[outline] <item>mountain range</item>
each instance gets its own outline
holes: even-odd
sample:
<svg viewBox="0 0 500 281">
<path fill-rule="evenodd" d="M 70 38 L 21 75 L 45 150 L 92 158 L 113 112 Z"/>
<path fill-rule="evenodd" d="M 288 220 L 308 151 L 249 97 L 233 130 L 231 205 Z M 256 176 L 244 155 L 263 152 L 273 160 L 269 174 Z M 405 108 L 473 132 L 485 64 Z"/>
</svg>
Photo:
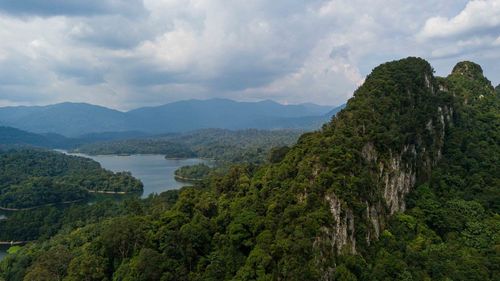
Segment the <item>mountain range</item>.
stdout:
<svg viewBox="0 0 500 281">
<path fill-rule="evenodd" d="M 36 133 L 55 133 L 70 137 L 111 132 L 119 132 L 123 133 L 138 132 L 153 134 L 190 131 L 204 128 L 241 129 L 253 128 L 260 129 L 277 129 L 288 128 L 315 129 L 328 120 L 343 107 L 322 106 L 308 103 L 296 105 L 285 105 L 269 100 L 257 102 L 239 102 L 226 99 L 212 99 L 208 100 L 189 100 L 170 103 L 161 106 L 140 108 L 126 112 L 116 110 L 100 106 L 83 103 L 63 103 L 45 106 L 28 106 L 6 107 L 0 108 L 0 125 L 12 127 Z"/>
</svg>

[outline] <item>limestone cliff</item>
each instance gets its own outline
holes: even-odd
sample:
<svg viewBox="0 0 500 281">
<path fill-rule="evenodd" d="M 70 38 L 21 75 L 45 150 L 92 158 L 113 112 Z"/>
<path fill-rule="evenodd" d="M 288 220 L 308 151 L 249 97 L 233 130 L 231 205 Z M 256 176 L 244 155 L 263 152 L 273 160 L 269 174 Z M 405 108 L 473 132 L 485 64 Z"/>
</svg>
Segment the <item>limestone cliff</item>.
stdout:
<svg viewBox="0 0 500 281">
<path fill-rule="evenodd" d="M 390 216 L 406 209 L 405 198 L 416 186 L 428 180 L 434 167 L 440 162 L 447 132 L 454 124 L 454 97 L 460 97 L 466 102 L 479 97 L 478 94 L 456 92 L 446 79 L 434 77 L 432 68 L 425 61 L 413 58 L 403 60 L 386 64 L 375 69 L 368 77 L 364 85 L 359 88 L 346 107 L 330 125 L 325 127 L 323 133 L 326 139 L 322 144 L 334 146 L 340 144 L 334 140 L 339 137 L 344 141 L 348 140 L 351 144 L 347 150 L 351 156 L 349 169 L 344 170 L 336 166 L 321 167 L 311 178 L 321 178 L 321 174 L 343 173 L 343 182 L 332 182 L 331 187 L 324 193 L 324 199 L 331 213 L 331 223 L 329 227 L 324 227 L 315 245 L 329 246 L 334 253 L 357 253 L 359 244 L 369 244 L 380 236 Z M 485 85 L 488 92 L 493 89 L 482 73 L 480 66 L 469 62 L 462 62 L 455 67 L 451 76 L 461 76 Z M 350 134 L 346 140 L 345 134 Z"/>
</svg>

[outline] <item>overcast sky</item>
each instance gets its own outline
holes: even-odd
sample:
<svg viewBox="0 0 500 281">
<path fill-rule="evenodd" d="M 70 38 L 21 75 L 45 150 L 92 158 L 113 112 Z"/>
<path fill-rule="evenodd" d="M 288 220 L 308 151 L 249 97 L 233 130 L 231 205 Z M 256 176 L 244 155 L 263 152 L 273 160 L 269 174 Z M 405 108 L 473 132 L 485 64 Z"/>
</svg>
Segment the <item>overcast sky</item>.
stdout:
<svg viewBox="0 0 500 281">
<path fill-rule="evenodd" d="M 119 109 L 128 109 L 146 105 L 156 105 L 189 98 L 207 99 L 215 97 L 249 101 L 269 99 L 284 103 L 314 102 L 319 104 L 336 105 L 345 102 L 374 67 L 383 62 L 410 56 L 420 56 L 430 61 L 438 75 L 447 75 L 458 60 L 471 60 L 481 64 L 487 77 L 495 84 L 500 83 L 500 0 L 476 1 L 450 0 L 301 0 L 25 0 L 0 0 L 0 106 L 46 104 L 67 101 L 92 103 Z"/>
</svg>

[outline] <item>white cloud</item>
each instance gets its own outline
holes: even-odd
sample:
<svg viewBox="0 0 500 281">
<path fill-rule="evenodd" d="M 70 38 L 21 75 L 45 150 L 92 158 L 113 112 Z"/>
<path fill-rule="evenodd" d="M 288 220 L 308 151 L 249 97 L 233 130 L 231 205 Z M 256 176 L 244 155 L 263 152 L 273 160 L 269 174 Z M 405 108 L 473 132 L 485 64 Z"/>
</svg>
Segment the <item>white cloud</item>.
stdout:
<svg viewBox="0 0 500 281">
<path fill-rule="evenodd" d="M 497 73 L 500 69 L 497 62 L 500 58 L 500 46 L 497 42 L 500 35 L 500 0 L 475 0 L 466 2 L 462 9 L 453 14 L 447 16 L 437 15 L 427 19 L 420 30 L 415 36 L 417 43 L 425 48 L 430 58 L 436 61 L 438 69 L 444 65 L 449 65 L 460 60 L 473 60 L 482 65 L 486 73 Z M 498 83 L 498 75 L 489 78 Z M 437 72 L 441 74 L 447 74 L 441 70 Z"/>
<path fill-rule="evenodd" d="M 385 61 L 408 56 L 421 56 L 430 60 L 439 72 L 446 73 L 458 59 L 478 60 L 486 71 L 499 70 L 494 61 L 500 56 L 493 51 L 500 45 L 500 35 L 494 27 L 499 13 L 492 5 L 498 1 L 430 0 L 419 1 L 379 0 L 368 1 L 358 0 L 255 0 L 251 1 L 243 0 L 131 0 L 138 11 L 123 6 L 101 5 L 95 1 L 87 3 L 85 13 L 70 7 L 66 13 L 48 4 L 42 12 L 27 8 L 24 12 L 21 6 L 3 7 L 0 0 L 0 69 L 0 99 L 3 104 L 42 104 L 64 101 L 84 101 L 123 109 L 146 105 L 167 103 L 178 99 L 222 97 L 246 100 L 273 99 L 284 102 L 313 102 L 327 104 L 339 104 L 346 100 L 373 67 Z M 472 10 L 475 14 L 486 9 L 486 20 L 470 16 Z M 445 29 L 433 30 L 437 18 Z"/>
<path fill-rule="evenodd" d="M 433 17 L 427 20 L 422 30 L 418 35 L 419 39 L 446 38 L 463 35 L 468 35 L 493 28 L 500 28 L 500 0 L 476 0 L 468 2 L 465 8 L 457 15 L 451 18 L 441 17 L 442 16 Z"/>
</svg>

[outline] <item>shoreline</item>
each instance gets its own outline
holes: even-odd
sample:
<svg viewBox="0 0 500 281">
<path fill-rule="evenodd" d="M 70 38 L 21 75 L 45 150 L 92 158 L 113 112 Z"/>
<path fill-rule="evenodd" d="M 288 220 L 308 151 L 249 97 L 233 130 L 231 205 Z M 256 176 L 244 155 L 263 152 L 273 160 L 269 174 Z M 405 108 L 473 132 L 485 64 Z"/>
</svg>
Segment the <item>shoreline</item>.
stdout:
<svg viewBox="0 0 500 281">
<path fill-rule="evenodd" d="M 0 241 L 0 246 L 6 246 L 4 245 L 10 246 L 21 245 L 26 244 L 30 242 L 34 242 L 32 241 Z"/>
<path fill-rule="evenodd" d="M 181 182 L 198 182 L 203 181 L 203 179 L 189 178 L 184 177 L 180 176 L 174 175 L 174 179 Z"/>
<path fill-rule="evenodd" d="M 168 160 L 187 160 L 194 159 L 211 160 L 215 160 L 214 158 L 210 158 L 194 156 L 186 157 L 167 157 L 165 154 L 161 153 L 100 153 L 102 154 L 87 153 L 79 151 L 71 151 L 60 149 L 55 149 L 56 151 L 70 155 L 74 155 L 76 156 L 80 155 L 91 156 L 141 156 L 161 156 Z"/>
<path fill-rule="evenodd" d="M 40 208 L 45 207 L 62 204 L 71 204 L 80 202 L 84 200 L 85 199 L 80 199 L 78 200 L 69 201 L 50 203 L 31 207 L 23 208 L 12 208 L 0 206 L 0 210 L 5 211 L 27 211 Z"/>
<path fill-rule="evenodd" d="M 134 192 L 116 191 L 108 191 L 102 190 L 104 191 L 94 190 L 85 190 L 90 193 L 100 194 L 104 194 L 119 195 L 133 194 Z"/>
<path fill-rule="evenodd" d="M 168 157 L 164 154 L 160 153 L 116 153 L 90 154 L 86 153 L 77 151 L 70 151 L 59 149 L 55 149 L 56 151 L 70 155 L 79 156 L 79 155 L 83 155 L 92 157 L 97 156 L 120 156 L 124 157 L 129 156 L 161 156 L 163 157 L 167 160 L 187 160 L 198 159 L 210 161 L 218 161 L 214 158 L 202 157 L 197 156 L 187 157 Z"/>
</svg>

